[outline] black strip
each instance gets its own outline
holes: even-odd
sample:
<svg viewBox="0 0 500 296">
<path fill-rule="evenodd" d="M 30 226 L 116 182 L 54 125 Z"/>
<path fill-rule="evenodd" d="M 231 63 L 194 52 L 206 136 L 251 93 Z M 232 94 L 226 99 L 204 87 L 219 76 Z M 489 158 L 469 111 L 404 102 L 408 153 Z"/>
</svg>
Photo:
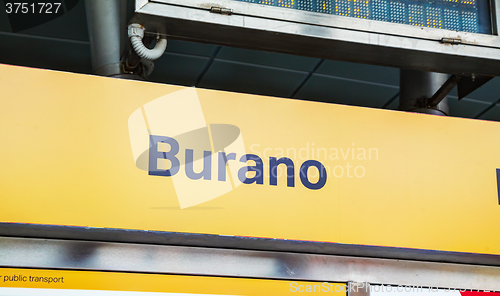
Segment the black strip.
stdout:
<svg viewBox="0 0 500 296">
<path fill-rule="evenodd" d="M 385 103 L 384 104 L 381 108 L 384 109 L 388 107 L 393 101 L 399 97 L 399 91 L 393 96 Z"/>
<path fill-rule="evenodd" d="M 496 169 L 497 180 L 497 184 L 498 200 L 500 206 L 500 169 Z"/>
<path fill-rule="evenodd" d="M 215 58 L 221 49 L 221 46 L 217 46 L 214 50 L 209 60 L 200 74 L 197 79 L 194 86 L 197 87 L 202 79 L 213 63 Z"/>
<path fill-rule="evenodd" d="M 500 98 L 494 102 L 489 106 L 474 117 L 474 119 L 478 119 L 483 115 L 493 108 L 494 107 L 499 103 L 500 103 Z"/>
<path fill-rule="evenodd" d="M 472 264 L 494 266 L 500 266 L 500 255 L 494 255 L 417 249 L 363 245 L 288 240 L 211 235 L 207 234 L 196 234 L 169 232 L 100 228 L 35 224 L 13 223 L 0 223 L 0 236 L 53 239 L 78 240 L 130 243 L 206 247 L 236 249 L 270 251 L 352 256 L 379 258 L 412 260 L 438 262 Z"/>
<path fill-rule="evenodd" d="M 289 97 L 292 98 L 296 97 L 295 96 L 305 84 L 313 74 L 320 66 L 324 61 L 324 59 L 320 59 L 316 64 L 311 70 L 308 74 L 299 85 L 292 93 Z"/>
</svg>

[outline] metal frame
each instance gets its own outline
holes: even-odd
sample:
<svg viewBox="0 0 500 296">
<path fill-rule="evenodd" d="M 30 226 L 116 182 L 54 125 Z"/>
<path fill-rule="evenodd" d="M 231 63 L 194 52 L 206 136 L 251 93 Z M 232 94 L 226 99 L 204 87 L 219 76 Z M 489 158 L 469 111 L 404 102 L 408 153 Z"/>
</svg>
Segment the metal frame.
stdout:
<svg viewBox="0 0 500 296">
<path fill-rule="evenodd" d="M 156 231 L 85 227 L 18 223 L 0 223 L 0 236 L 52 239 L 60 239 L 133 243 L 164 245 L 191 246 L 214 248 L 222 248 L 284 252 L 295 252 L 302 253 L 368 257 L 404 260 L 416 260 L 432 262 L 439 262 L 471 264 L 500 267 L 500 255 L 496 255 L 456 252 L 377 246 L 305 241 L 275 239 L 217 235 L 209 234 L 184 233 Z"/>
<path fill-rule="evenodd" d="M 374 284 L 415 286 L 500 291 L 500 267 L 493 267 L 468 265 L 354 257 L 240 250 L 226 249 L 135 244 L 79 241 L 19 238 L 0 237 L 0 267 L 56 269 L 150 273 L 233 277 L 315 281 L 345 283 L 353 281 Z"/>
<path fill-rule="evenodd" d="M 426 27 L 418 27 L 409 25 L 348 17 L 305 11 L 290 9 L 231 0 L 218 0 L 214 2 L 208 2 L 201 0 L 152 0 L 151 3 L 168 4 L 195 8 L 205 10 L 210 10 L 216 4 L 222 7 L 231 9 L 233 15 L 241 15 L 285 21 L 314 25 L 325 27 L 338 28 L 391 35 L 405 37 L 410 37 L 431 40 L 441 40 L 442 38 L 461 39 L 463 44 L 477 45 L 500 48 L 500 38 L 494 35 L 470 33 L 471 32 L 461 32 L 443 29 L 438 29 Z"/>
<path fill-rule="evenodd" d="M 149 2 L 143 0 L 136 2 L 136 13 L 132 21 L 145 25 L 148 31 L 162 33 L 174 38 L 210 43 L 308 56 L 374 64 L 418 70 L 471 75 L 500 75 L 500 37 L 496 35 L 489 35 L 420 27 L 317 13 L 261 5 L 230 0 L 220 0 L 208 2 L 203 0 L 157 0 Z M 232 14 L 211 13 L 212 7 L 220 7 L 230 9 Z M 494 32 L 498 32 L 499 15 L 492 18 Z M 500 11 L 500 1 L 495 1 L 493 11 Z"/>
</svg>

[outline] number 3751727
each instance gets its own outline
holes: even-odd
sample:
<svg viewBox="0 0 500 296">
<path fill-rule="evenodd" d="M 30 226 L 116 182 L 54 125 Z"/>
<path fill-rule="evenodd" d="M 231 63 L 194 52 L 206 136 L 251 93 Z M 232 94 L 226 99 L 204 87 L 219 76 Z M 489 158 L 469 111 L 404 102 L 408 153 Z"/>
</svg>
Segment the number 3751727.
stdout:
<svg viewBox="0 0 500 296">
<path fill-rule="evenodd" d="M 6 11 L 9 14 L 49 14 L 57 14 L 61 7 L 61 3 L 48 2 L 46 3 L 26 3 L 18 2 L 20 3 L 12 2 L 5 3 Z"/>
</svg>

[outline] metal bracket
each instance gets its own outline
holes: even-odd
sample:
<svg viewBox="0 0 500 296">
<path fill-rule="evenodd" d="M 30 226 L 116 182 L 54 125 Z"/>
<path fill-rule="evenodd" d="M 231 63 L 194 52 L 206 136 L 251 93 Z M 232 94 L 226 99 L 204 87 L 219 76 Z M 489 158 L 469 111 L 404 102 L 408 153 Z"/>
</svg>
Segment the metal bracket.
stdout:
<svg viewBox="0 0 500 296">
<path fill-rule="evenodd" d="M 458 89 L 458 99 L 460 100 L 478 88 L 482 86 L 493 78 L 495 77 L 493 76 L 474 76 L 474 75 L 470 77 L 462 77 L 462 78 L 458 84 L 457 91 Z"/>
<path fill-rule="evenodd" d="M 451 75 L 448 79 L 436 92 L 432 97 L 428 99 L 426 103 L 426 107 L 433 108 L 437 106 L 460 81 L 461 77 L 456 75 Z"/>
<path fill-rule="evenodd" d="M 460 100 L 466 96 L 492 79 L 495 76 L 479 76 L 477 77 L 473 74 L 471 77 L 465 76 L 451 75 L 448 79 L 439 89 L 433 96 L 425 101 L 425 107 L 432 108 L 436 107 L 449 93 L 457 85 L 458 95 L 458 99 Z"/>
</svg>

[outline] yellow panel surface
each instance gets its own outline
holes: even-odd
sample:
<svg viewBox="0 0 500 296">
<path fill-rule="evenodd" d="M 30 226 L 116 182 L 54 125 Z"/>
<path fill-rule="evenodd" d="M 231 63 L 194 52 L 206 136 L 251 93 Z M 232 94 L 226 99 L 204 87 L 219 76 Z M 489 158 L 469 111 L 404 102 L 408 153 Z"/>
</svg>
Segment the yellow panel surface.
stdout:
<svg viewBox="0 0 500 296">
<path fill-rule="evenodd" d="M 81 75 L 0 65 L 0 84 L 2 95 L 0 102 L 0 222 L 12 222 L 117 228 L 276 238 L 492 254 L 500 255 L 500 237 L 497 229 L 500 224 L 500 208 L 497 192 L 496 168 L 500 166 L 500 123 L 292 100 Z M 149 134 L 177 139 L 180 144 L 179 159 L 190 146 L 194 151 L 193 172 L 201 172 L 203 167 L 202 151 L 213 150 L 210 179 L 192 180 L 186 177 L 187 167 L 184 163 L 174 177 L 149 175 L 143 153 L 149 146 Z M 263 162 L 263 184 L 241 184 L 237 172 L 244 165 L 239 160 L 244 153 L 259 155 Z M 323 187 L 313 191 L 302 184 L 298 167 L 309 160 L 316 160 L 326 167 L 327 179 Z M 269 169 L 270 157 L 288 156 L 295 164 L 294 187 L 288 187 L 286 176 L 277 177 L 277 186 L 270 185 Z M 228 160 L 224 182 L 220 181 L 218 151 L 236 153 L 236 160 Z M 154 165 L 158 170 L 168 168 L 172 163 L 158 158 Z M 310 168 L 308 178 L 312 184 L 319 180 L 316 168 Z M 170 146 L 163 143 L 154 148 L 157 153 L 169 152 Z"/>
<path fill-rule="evenodd" d="M 253 295 L 257 296 L 264 295 L 293 295 L 299 292 L 309 292 L 306 294 L 321 294 L 327 292 L 331 295 L 346 296 L 346 285 L 337 283 L 272 280 L 214 277 L 170 275 L 128 273 L 54 270 L 19 269 L 0 268 L 0 295 L 5 295 L 3 288 L 50 289 L 67 291 L 62 295 L 120 295 L 120 293 L 116 294 L 96 293 L 95 291 L 151 292 L 152 293 L 181 293 L 185 295 Z M 73 293 L 68 290 L 92 290 L 93 293 Z M 39 293 L 29 294 L 30 290 L 22 290 L 24 295 L 50 295 Z M 13 293 L 7 295 L 22 295 L 13 292 L 19 292 L 19 290 L 6 289 L 5 292 Z M 146 296 L 150 294 L 146 293 L 141 295 Z M 53 293 L 52 295 L 60 295 Z"/>
</svg>

